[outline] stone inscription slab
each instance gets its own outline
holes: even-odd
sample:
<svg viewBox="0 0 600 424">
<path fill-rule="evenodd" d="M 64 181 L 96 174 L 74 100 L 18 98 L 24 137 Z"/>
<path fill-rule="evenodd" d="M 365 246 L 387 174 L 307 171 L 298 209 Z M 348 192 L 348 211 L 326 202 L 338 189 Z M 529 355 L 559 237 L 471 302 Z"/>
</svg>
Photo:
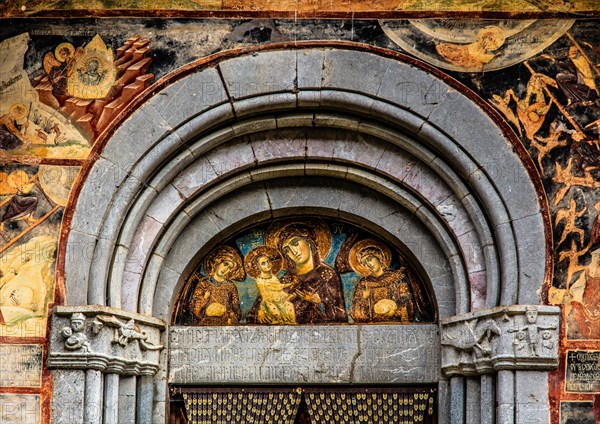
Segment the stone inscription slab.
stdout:
<svg viewBox="0 0 600 424">
<path fill-rule="evenodd" d="M 0 345 L 0 387 L 40 387 L 41 383 L 42 359 L 42 346 L 38 345 Z"/>
<path fill-rule="evenodd" d="M 567 352 L 566 367 L 565 390 L 568 392 L 586 392 L 593 393 L 600 390 L 600 351 L 571 350 Z"/>
<path fill-rule="evenodd" d="M 0 423 L 5 424 L 40 424 L 40 395 L 8 394 L 0 394 Z"/>
<path fill-rule="evenodd" d="M 184 327 L 172 327 L 170 334 L 170 367 L 169 382 L 175 384 L 266 383 L 423 383 L 437 382 L 440 375 L 439 342 L 438 326 L 434 324 L 417 324 L 411 325 L 327 326 L 290 326 Z"/>
</svg>

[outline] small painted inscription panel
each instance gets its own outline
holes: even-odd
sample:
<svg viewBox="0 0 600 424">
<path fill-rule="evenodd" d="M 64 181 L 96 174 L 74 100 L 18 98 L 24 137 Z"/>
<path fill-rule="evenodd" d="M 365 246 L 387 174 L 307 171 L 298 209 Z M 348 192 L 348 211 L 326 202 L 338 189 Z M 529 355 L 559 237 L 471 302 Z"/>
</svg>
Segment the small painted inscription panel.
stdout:
<svg viewBox="0 0 600 424">
<path fill-rule="evenodd" d="M 0 423 L 5 424 L 39 424 L 41 415 L 40 412 L 40 396 L 38 395 L 17 394 L 7 393 L 0 393 Z"/>
<path fill-rule="evenodd" d="M 41 383 L 42 355 L 42 345 L 0 345 L 0 387 L 39 387 Z"/>
<path fill-rule="evenodd" d="M 593 409 L 593 402 L 560 402 L 560 424 L 595 424 L 596 422 Z"/>
<path fill-rule="evenodd" d="M 432 322 L 434 318 L 432 303 L 422 280 L 408 261 L 400 252 L 370 233 L 346 223 L 315 218 L 298 218 L 291 220 L 278 220 L 241 233 L 210 251 L 188 280 L 181 294 L 174 322 L 180 325 L 227 325 L 250 324 L 285 325 L 335 323 Z"/>
<path fill-rule="evenodd" d="M 586 392 L 593 393 L 600 390 L 600 351 L 567 350 L 566 367 L 565 390 L 568 392 Z"/>
<path fill-rule="evenodd" d="M 221 383 L 372 383 L 430 383 L 439 380 L 439 347 L 437 324 L 409 324 L 401 326 L 379 325 L 293 327 L 289 326 L 267 327 L 257 326 L 173 327 L 170 334 L 170 383 L 180 384 Z"/>
</svg>

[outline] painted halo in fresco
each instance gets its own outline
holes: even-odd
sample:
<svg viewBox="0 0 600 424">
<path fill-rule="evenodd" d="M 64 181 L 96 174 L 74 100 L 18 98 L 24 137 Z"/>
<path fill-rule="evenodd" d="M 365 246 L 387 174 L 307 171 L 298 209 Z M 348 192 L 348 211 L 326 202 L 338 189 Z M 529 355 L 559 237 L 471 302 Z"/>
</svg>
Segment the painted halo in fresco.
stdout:
<svg viewBox="0 0 600 424">
<path fill-rule="evenodd" d="M 344 222 L 317 218 L 297 218 L 272 221 L 241 232 L 208 252 L 188 279 L 180 294 L 174 318 L 176 324 L 185 325 L 290 325 L 336 323 L 393 323 L 430 322 L 434 320 L 433 302 L 420 276 L 399 250 L 365 230 Z"/>
<path fill-rule="evenodd" d="M 380 21 L 381 26 L 387 36 L 402 49 L 418 58 L 438 67 L 459 72 L 480 72 L 502 69 L 524 61 L 537 54 L 552 44 L 569 30 L 575 20 L 469 20 L 447 19 L 419 19 L 414 20 Z"/>
</svg>

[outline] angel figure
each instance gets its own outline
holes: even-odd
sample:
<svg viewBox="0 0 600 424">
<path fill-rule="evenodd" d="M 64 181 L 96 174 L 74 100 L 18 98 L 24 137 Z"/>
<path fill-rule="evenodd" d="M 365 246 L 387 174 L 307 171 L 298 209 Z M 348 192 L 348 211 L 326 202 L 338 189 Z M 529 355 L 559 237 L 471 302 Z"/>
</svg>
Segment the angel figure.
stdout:
<svg viewBox="0 0 600 424">
<path fill-rule="evenodd" d="M 494 95 L 490 103 L 500 111 L 514 124 L 519 128 L 515 121 L 515 116 L 509 104 L 514 100 L 517 106 L 516 110 L 516 114 L 525 132 L 526 137 L 531 141 L 535 141 L 535 135 L 540 129 L 544 123 L 546 116 L 552 105 L 552 100 L 546 100 L 546 96 L 544 92 L 544 86 L 552 86 L 557 88 L 557 83 L 551 78 L 539 73 L 534 73 L 528 82 L 525 95 L 522 99 L 518 98 L 512 88 L 508 90 L 502 96 Z"/>
<path fill-rule="evenodd" d="M 66 42 L 58 45 L 53 52 L 47 52 L 43 59 L 43 67 L 53 88 L 55 93 L 59 95 L 64 95 L 68 94 L 67 86 L 69 77 L 73 74 L 76 60 L 84 53 L 81 47 L 75 49 L 71 43 Z"/>
<path fill-rule="evenodd" d="M 440 43 L 436 45 L 436 51 L 447 61 L 453 64 L 467 69 L 474 68 L 480 70 L 498 54 L 493 53 L 496 51 L 505 43 L 505 36 L 504 32 L 500 27 L 494 26 L 488 26 L 480 30 L 475 41 L 469 44 Z"/>
<path fill-rule="evenodd" d="M 356 273 L 363 276 L 356 286 L 350 309 L 350 315 L 355 322 L 377 322 L 398 321 L 406 323 L 422 319 L 426 314 L 426 302 L 420 287 L 409 278 L 404 267 L 395 270 L 389 269 L 391 261 L 391 251 L 385 244 L 369 238 L 358 242 L 350 249 L 349 258 L 349 264 Z"/>
</svg>

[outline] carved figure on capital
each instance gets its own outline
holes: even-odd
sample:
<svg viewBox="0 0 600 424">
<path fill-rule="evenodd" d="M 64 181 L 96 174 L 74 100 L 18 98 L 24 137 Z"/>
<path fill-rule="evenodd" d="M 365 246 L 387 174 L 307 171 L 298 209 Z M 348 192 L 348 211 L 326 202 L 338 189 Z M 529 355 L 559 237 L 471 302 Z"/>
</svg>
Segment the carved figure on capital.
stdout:
<svg viewBox="0 0 600 424">
<path fill-rule="evenodd" d="M 554 325 L 542 325 L 537 323 L 538 315 L 538 310 L 536 306 L 528 306 L 525 313 L 526 319 L 526 324 L 522 326 L 515 326 L 507 331 L 511 333 L 515 333 L 515 340 L 514 344 L 516 352 L 523 350 L 524 339 L 522 335 L 525 334 L 527 344 L 530 350 L 529 354 L 532 356 L 539 356 L 546 349 L 553 349 L 552 333 L 548 330 L 554 330 L 558 327 Z"/>
<path fill-rule="evenodd" d="M 75 313 L 71 315 L 70 326 L 64 327 L 61 331 L 62 335 L 66 338 L 64 345 L 65 349 L 70 350 L 81 350 L 84 352 L 90 352 L 90 344 L 84 332 L 86 319 L 84 314 L 80 313 Z"/>
<path fill-rule="evenodd" d="M 93 330 L 95 334 L 99 333 L 105 324 L 115 329 L 112 343 L 125 347 L 132 341 L 138 340 L 141 350 L 159 350 L 163 348 L 163 345 L 155 345 L 147 340 L 149 336 L 136 325 L 133 318 L 126 322 L 123 322 L 113 316 L 105 315 L 98 315 L 94 321 L 94 325 Z"/>
</svg>

